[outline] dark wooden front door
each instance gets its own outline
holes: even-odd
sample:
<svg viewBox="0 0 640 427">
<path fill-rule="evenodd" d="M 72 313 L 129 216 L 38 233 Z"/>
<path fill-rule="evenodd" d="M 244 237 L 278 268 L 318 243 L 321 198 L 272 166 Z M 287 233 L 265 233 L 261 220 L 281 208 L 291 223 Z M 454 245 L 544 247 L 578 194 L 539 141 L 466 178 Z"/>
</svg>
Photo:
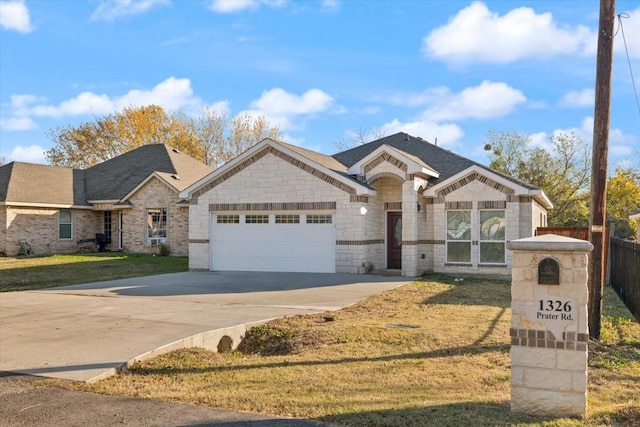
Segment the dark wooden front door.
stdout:
<svg viewBox="0 0 640 427">
<path fill-rule="evenodd" d="M 387 212 L 387 268 L 392 269 L 401 269 L 402 251 L 402 212 Z"/>
</svg>

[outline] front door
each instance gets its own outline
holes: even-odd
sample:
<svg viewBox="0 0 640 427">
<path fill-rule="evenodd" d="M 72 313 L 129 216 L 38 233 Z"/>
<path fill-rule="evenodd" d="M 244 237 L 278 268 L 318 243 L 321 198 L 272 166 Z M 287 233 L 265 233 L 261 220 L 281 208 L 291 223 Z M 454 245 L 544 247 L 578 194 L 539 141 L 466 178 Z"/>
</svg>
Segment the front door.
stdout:
<svg viewBox="0 0 640 427">
<path fill-rule="evenodd" d="M 401 269 L 402 251 L 402 212 L 387 212 L 387 268 L 392 269 Z"/>
</svg>

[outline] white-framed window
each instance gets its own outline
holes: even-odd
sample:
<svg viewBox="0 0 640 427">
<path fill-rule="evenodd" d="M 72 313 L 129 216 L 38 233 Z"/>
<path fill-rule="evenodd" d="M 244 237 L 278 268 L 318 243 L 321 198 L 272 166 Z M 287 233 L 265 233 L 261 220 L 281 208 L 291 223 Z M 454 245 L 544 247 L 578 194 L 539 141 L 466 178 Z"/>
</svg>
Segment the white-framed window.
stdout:
<svg viewBox="0 0 640 427">
<path fill-rule="evenodd" d="M 149 246 L 157 246 L 166 243 L 167 231 L 167 208 L 147 208 L 147 241 Z"/>
<path fill-rule="evenodd" d="M 480 234 L 479 238 L 480 256 L 480 263 L 505 264 L 505 249 L 506 245 L 505 236 L 505 210 L 481 210 L 479 213 L 479 228 Z"/>
<path fill-rule="evenodd" d="M 255 214 L 253 215 L 246 215 L 245 218 L 245 223 L 248 224 L 268 224 L 269 222 L 269 215 L 265 214 Z"/>
<path fill-rule="evenodd" d="M 471 210 L 447 210 L 446 239 L 446 246 L 447 262 L 454 263 L 471 263 L 471 234 L 472 230 L 471 221 Z"/>
<path fill-rule="evenodd" d="M 69 209 L 61 209 L 59 212 L 59 216 L 58 220 L 59 224 L 59 239 L 63 240 L 67 240 L 72 239 L 72 211 Z"/>
<path fill-rule="evenodd" d="M 110 211 L 104 211 L 103 218 L 103 231 L 105 235 L 105 238 L 109 241 L 111 241 L 112 235 L 112 212 Z"/>
<path fill-rule="evenodd" d="M 332 222 L 332 215 L 330 214 L 310 214 L 306 215 L 306 223 L 309 224 L 331 224 Z"/>
<path fill-rule="evenodd" d="M 299 224 L 300 222 L 300 215 L 296 214 L 276 214 L 275 217 L 275 223 L 278 224 Z"/>
<path fill-rule="evenodd" d="M 240 216 L 238 215 L 233 215 L 223 214 L 221 215 L 217 215 L 216 222 L 219 224 L 239 224 L 240 220 L 239 221 Z"/>
</svg>

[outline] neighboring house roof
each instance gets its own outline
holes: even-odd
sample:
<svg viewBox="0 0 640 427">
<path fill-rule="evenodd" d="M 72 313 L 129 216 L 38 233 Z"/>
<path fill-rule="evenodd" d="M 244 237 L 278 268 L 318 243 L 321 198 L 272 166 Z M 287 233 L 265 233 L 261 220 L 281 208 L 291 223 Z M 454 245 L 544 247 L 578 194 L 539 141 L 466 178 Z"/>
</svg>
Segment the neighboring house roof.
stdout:
<svg viewBox="0 0 640 427">
<path fill-rule="evenodd" d="M 0 202 L 6 202 L 30 204 L 39 204 L 69 206 L 87 206 L 84 177 L 86 171 L 53 166 L 20 162 L 12 162 L 0 167 Z"/>
<path fill-rule="evenodd" d="M 629 216 L 629 220 L 630 219 L 640 220 L 640 211 L 637 212 Z"/>
<path fill-rule="evenodd" d="M 179 192 L 212 171 L 210 167 L 163 144 L 152 144 L 143 146 L 85 170 L 19 162 L 13 162 L 0 167 L 0 202 L 68 206 L 91 206 L 91 201 L 119 201 L 121 205 L 127 205 L 126 200 L 121 200 L 153 176 L 159 177 Z"/>
<path fill-rule="evenodd" d="M 143 146 L 94 166 L 86 170 L 87 200 L 119 200 L 127 195 L 151 175 L 155 172 L 166 180 L 168 184 L 180 191 L 203 176 L 211 172 L 211 168 L 204 164 L 163 144 L 152 144 Z"/>
</svg>

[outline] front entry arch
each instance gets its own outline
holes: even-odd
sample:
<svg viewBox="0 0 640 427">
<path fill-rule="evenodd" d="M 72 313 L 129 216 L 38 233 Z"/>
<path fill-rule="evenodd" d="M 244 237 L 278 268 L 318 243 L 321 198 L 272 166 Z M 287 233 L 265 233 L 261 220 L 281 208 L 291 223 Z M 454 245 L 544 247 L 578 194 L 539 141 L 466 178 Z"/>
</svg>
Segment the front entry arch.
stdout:
<svg viewBox="0 0 640 427">
<path fill-rule="evenodd" d="M 386 238 L 387 256 L 387 268 L 392 269 L 402 269 L 402 212 L 387 212 L 387 234 Z"/>
</svg>

